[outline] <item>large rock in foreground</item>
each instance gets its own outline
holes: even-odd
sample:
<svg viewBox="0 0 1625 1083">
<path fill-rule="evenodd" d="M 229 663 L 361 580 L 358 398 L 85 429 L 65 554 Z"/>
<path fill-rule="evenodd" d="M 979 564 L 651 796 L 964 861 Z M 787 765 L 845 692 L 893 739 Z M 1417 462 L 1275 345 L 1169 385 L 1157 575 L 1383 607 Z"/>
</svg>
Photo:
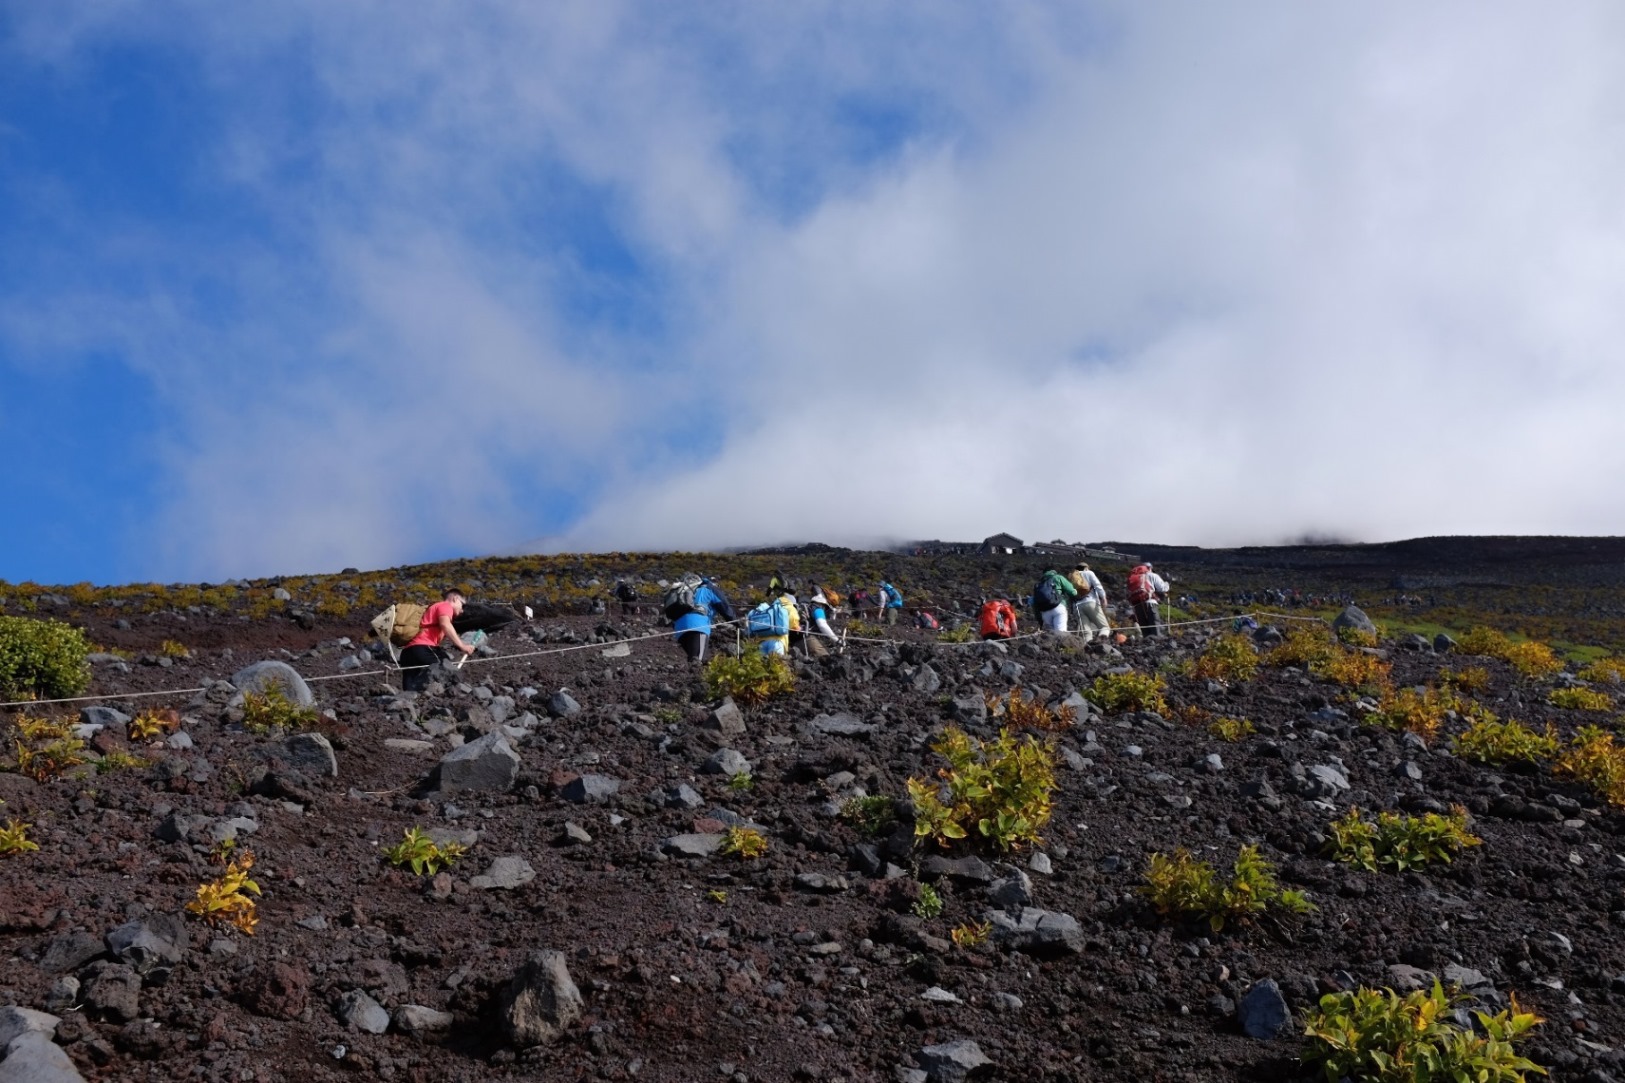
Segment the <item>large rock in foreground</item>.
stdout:
<svg viewBox="0 0 1625 1083">
<path fill-rule="evenodd" d="M 229 681 L 240 691 L 264 694 L 269 688 L 275 688 L 290 702 L 299 707 L 313 707 L 316 701 L 313 693 L 300 674 L 290 665 L 282 661 L 266 660 L 249 665 L 233 674 Z"/>
<path fill-rule="evenodd" d="M 523 1048 L 556 1042 L 582 1014 L 583 1000 L 567 969 L 564 954 L 558 951 L 544 950 L 533 954 L 515 976 L 503 998 L 502 1021 L 505 1034 L 513 1044 Z"/>
<path fill-rule="evenodd" d="M 438 789 L 444 793 L 471 792 L 506 792 L 511 789 L 517 777 L 521 759 L 508 743 L 504 734 L 498 732 L 486 735 L 453 750 L 440 761 L 438 768 Z"/>
</svg>

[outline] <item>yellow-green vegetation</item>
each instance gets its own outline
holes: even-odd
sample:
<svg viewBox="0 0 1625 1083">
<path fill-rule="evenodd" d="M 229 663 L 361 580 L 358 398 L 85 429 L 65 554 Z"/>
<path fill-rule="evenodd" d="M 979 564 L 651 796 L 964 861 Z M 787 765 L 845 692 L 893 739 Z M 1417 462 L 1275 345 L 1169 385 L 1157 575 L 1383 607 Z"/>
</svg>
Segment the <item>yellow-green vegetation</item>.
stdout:
<svg viewBox="0 0 1625 1083">
<path fill-rule="evenodd" d="M 919 887 L 918 896 L 911 909 L 915 915 L 924 919 L 932 919 L 940 915 L 944 905 L 940 893 L 930 884 L 921 883 Z"/>
<path fill-rule="evenodd" d="M 141 712 L 132 719 L 127 726 L 127 736 L 134 741 L 143 741 L 155 738 L 165 733 L 172 733 L 178 730 L 180 723 L 179 714 L 171 708 L 167 710 L 149 710 Z"/>
<path fill-rule="evenodd" d="M 1592 689 L 1575 687 L 1553 689 L 1548 695 L 1547 700 L 1552 706 L 1564 709 L 1598 712 L 1612 711 L 1614 705 L 1612 699 L 1608 694 Z"/>
<path fill-rule="evenodd" d="M 750 791 L 754 785 L 753 776 L 748 772 L 739 772 L 730 776 L 727 784 L 730 791 L 736 793 L 742 793 Z"/>
<path fill-rule="evenodd" d="M 99 775 L 121 770 L 139 768 L 149 766 L 149 760 L 120 749 L 115 749 L 90 761 Z"/>
<path fill-rule="evenodd" d="M 1161 676 L 1132 672 L 1119 674 L 1105 674 L 1096 678 L 1083 695 L 1107 713 L 1117 713 L 1125 711 L 1151 711 L 1166 715 L 1169 710 L 1165 697 L 1166 683 Z"/>
<path fill-rule="evenodd" d="M 1569 745 L 1557 759 L 1553 769 L 1559 776 L 1571 778 L 1584 785 L 1601 799 L 1616 807 L 1625 807 L 1625 749 L 1616 744 L 1612 733 L 1595 726 L 1581 726 Z"/>
<path fill-rule="evenodd" d="M 1244 718 L 1221 717 L 1212 721 L 1208 727 L 1209 733 L 1216 738 L 1227 743 L 1235 743 L 1256 732 L 1255 728 L 1251 721 Z"/>
<path fill-rule="evenodd" d="M 1488 688 L 1490 681 L 1490 673 L 1483 666 L 1466 666 L 1459 670 L 1443 669 L 1439 675 L 1438 682 L 1441 688 L 1449 688 L 1470 694 L 1480 694 Z"/>
<path fill-rule="evenodd" d="M 954 628 L 941 630 L 937 636 L 938 642 L 951 643 L 967 643 L 975 641 L 976 635 L 975 630 L 967 623 Z"/>
<path fill-rule="evenodd" d="M 757 706 L 776 696 L 792 692 L 795 684 L 794 674 L 782 657 L 765 655 L 754 649 L 747 649 L 737 658 L 719 654 L 706 665 L 703 676 L 708 695 L 715 700 L 729 695 L 742 707 Z"/>
<path fill-rule="evenodd" d="M 180 642 L 166 639 L 160 644 L 159 653 L 163 656 L 175 659 L 188 659 L 192 656 L 190 649 Z"/>
<path fill-rule="evenodd" d="M 1228 683 L 1237 683 L 1249 680 L 1254 676 L 1260 663 L 1258 654 L 1251 641 L 1247 636 L 1231 633 L 1222 635 L 1210 645 L 1191 663 L 1190 670 L 1192 676 L 1201 679 L 1219 680 Z"/>
<path fill-rule="evenodd" d="M 315 726 L 319 716 L 316 709 L 296 706 L 278 687 L 269 686 L 262 692 L 245 691 L 243 707 L 245 728 L 258 735 L 266 735 L 277 729 L 298 731 Z"/>
<path fill-rule="evenodd" d="M 1377 710 L 1366 715 L 1367 723 L 1394 730 L 1413 732 L 1429 742 L 1436 736 L 1444 720 L 1444 712 L 1456 706 L 1454 697 L 1429 689 L 1418 690 L 1406 688 L 1395 691 L 1388 691 L 1381 697 Z"/>
<path fill-rule="evenodd" d="M 1387 688 L 1391 666 L 1373 655 L 1357 650 L 1336 649 L 1326 657 L 1310 663 L 1310 671 L 1316 676 L 1347 688 L 1367 688 L 1378 690 Z"/>
<path fill-rule="evenodd" d="M 1478 1027 L 1464 1030 L 1447 1021 L 1463 996 L 1447 996 L 1437 979 L 1430 991 L 1418 990 L 1402 997 L 1391 990 L 1361 989 L 1325 995 L 1306 1020 L 1307 1047 L 1303 1060 L 1322 1066 L 1327 1083 L 1347 1078 L 1358 1083 L 1437 1083 L 1461 1081 L 1472 1083 L 1522 1083 L 1526 1073 L 1546 1074 L 1545 1069 L 1516 1053 L 1514 1045 L 1543 1020 L 1521 1009 L 1513 996 L 1510 1007 L 1493 1015 L 1475 1010 Z"/>
<path fill-rule="evenodd" d="M 951 942 L 960 949 L 965 950 L 977 947 L 987 942 L 991 933 L 991 923 L 982 923 L 968 922 L 953 928 L 950 932 Z"/>
<path fill-rule="evenodd" d="M 426 833 L 417 827 L 412 827 L 406 831 L 402 841 L 384 851 L 385 858 L 396 867 L 410 867 L 414 873 L 432 875 L 449 866 L 466 853 L 466 846 L 455 842 L 437 843 Z"/>
<path fill-rule="evenodd" d="M 1001 730 L 997 739 L 984 743 L 951 726 L 930 747 L 949 764 L 937 772 L 940 782 L 910 778 L 906 786 L 915 811 L 915 837 L 934 839 L 941 847 L 968 838 L 1006 850 L 1040 840 L 1039 832 L 1051 818 L 1054 785 L 1054 754 L 1049 745 L 1029 734 L 1014 737 L 1008 728 Z"/>
<path fill-rule="evenodd" d="M 1578 675 L 1581 679 L 1589 682 L 1619 685 L 1625 683 L 1625 661 L 1615 657 L 1606 657 L 1592 662 L 1580 670 Z"/>
<path fill-rule="evenodd" d="M 745 860 L 759 858 L 768 851 L 768 841 L 760 831 L 754 828 L 737 825 L 727 828 L 720 851 L 725 854 L 734 854 Z"/>
<path fill-rule="evenodd" d="M 884 795 L 848 798 L 842 805 L 840 811 L 841 818 L 852 825 L 861 834 L 869 836 L 877 835 L 896 820 L 895 803 L 892 798 Z"/>
<path fill-rule="evenodd" d="M 1053 732 L 1071 728 L 1076 724 L 1076 711 L 1071 707 L 1062 707 L 1052 710 L 1020 688 L 1015 688 L 1002 700 L 996 696 L 986 696 L 986 702 L 990 715 L 1003 718 L 1004 724 L 1011 729 L 1029 729 L 1044 732 Z"/>
<path fill-rule="evenodd" d="M 28 838 L 27 833 L 33 824 L 19 822 L 13 819 L 8 819 L 4 827 L 0 827 L 0 857 L 14 856 L 39 849 L 38 845 Z"/>
<path fill-rule="evenodd" d="M 1375 821 L 1364 819 L 1358 808 L 1351 808 L 1346 816 L 1331 824 L 1332 837 L 1327 844 L 1327 852 L 1337 861 L 1374 872 L 1384 869 L 1403 872 L 1437 862 L 1449 863 L 1456 852 L 1481 844 L 1481 840 L 1468 831 L 1466 809 L 1454 805 L 1449 815 L 1430 813 L 1415 817 L 1386 811 L 1379 813 Z"/>
<path fill-rule="evenodd" d="M 80 630 L 62 622 L 0 615 L 0 699 L 9 700 L 70 697 L 80 695 L 89 684 L 89 644 Z"/>
<path fill-rule="evenodd" d="M 706 892 L 706 897 L 711 901 L 720 905 L 728 903 L 728 891 L 721 889 L 711 889 Z"/>
<path fill-rule="evenodd" d="M 1344 626 L 1336 630 L 1336 635 L 1339 641 L 1350 646 L 1372 648 L 1377 647 L 1379 638 L 1378 634 L 1351 626 Z"/>
<path fill-rule="evenodd" d="M 1294 666 L 1307 667 L 1330 658 L 1337 652 L 1337 645 L 1327 629 L 1320 628 L 1296 628 L 1286 633 L 1282 641 L 1265 654 L 1264 663 L 1277 667 Z"/>
<path fill-rule="evenodd" d="M 1490 716 L 1476 720 L 1467 730 L 1453 738 L 1454 749 L 1462 758 L 1490 765 L 1501 765 L 1517 762 L 1538 762 L 1552 760 L 1558 755 L 1560 743 L 1554 728 L 1548 724 L 1543 735 L 1514 719 L 1503 723 Z"/>
<path fill-rule="evenodd" d="M 40 718 L 22 715 L 13 722 L 16 771 L 40 782 L 46 782 L 86 763 L 85 742 L 74 734 L 76 726 L 71 720 Z"/>
<path fill-rule="evenodd" d="M 229 924 L 248 935 L 253 935 L 258 920 L 253 897 L 261 894 L 258 884 L 247 876 L 254 863 L 254 855 L 246 849 L 228 864 L 218 879 L 199 885 L 194 900 L 186 904 L 186 911 L 202 918 L 211 926 Z"/>
<path fill-rule="evenodd" d="M 1474 626 L 1458 640 L 1458 650 L 1463 654 L 1489 656 L 1503 660 L 1524 676 L 1537 677 L 1559 672 L 1564 668 L 1563 663 L 1547 645 L 1533 641 L 1514 641 L 1504 633 L 1482 626 Z"/>
<path fill-rule="evenodd" d="M 1245 924 L 1261 915 L 1275 911 L 1296 914 L 1307 913 L 1315 908 L 1302 893 L 1278 886 L 1273 865 L 1261 856 L 1256 846 L 1241 846 L 1230 880 L 1222 884 L 1213 865 L 1197 859 L 1182 847 L 1171 855 L 1151 853 L 1141 893 L 1163 917 L 1205 919 L 1215 933 L 1230 923 Z"/>
<path fill-rule="evenodd" d="M 860 618 L 853 618 L 848 622 L 846 630 L 849 636 L 857 638 L 876 639 L 885 638 L 884 629 L 878 625 Z"/>
</svg>

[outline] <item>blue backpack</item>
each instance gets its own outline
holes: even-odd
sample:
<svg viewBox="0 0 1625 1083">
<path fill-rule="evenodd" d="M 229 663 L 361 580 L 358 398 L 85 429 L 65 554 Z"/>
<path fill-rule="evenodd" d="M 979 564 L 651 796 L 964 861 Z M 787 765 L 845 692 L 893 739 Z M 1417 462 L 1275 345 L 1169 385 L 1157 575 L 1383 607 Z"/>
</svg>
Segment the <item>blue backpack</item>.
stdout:
<svg viewBox="0 0 1625 1083">
<path fill-rule="evenodd" d="M 762 602 L 746 614 L 746 632 L 753 637 L 774 637 L 787 635 L 790 630 L 790 625 L 788 608 L 779 601 Z"/>
</svg>

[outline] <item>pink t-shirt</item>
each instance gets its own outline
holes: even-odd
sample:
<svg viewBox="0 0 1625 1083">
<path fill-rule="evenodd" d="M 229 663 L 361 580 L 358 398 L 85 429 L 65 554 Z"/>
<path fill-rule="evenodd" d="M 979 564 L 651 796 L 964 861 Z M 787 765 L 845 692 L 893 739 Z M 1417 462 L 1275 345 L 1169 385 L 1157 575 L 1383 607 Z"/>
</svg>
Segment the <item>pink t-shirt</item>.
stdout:
<svg viewBox="0 0 1625 1083">
<path fill-rule="evenodd" d="M 443 600 L 428 607 L 420 621 L 420 632 L 407 646 L 421 646 L 438 647 L 444 639 L 444 633 L 440 626 L 441 617 L 455 617 L 455 609 L 452 602 Z"/>
</svg>

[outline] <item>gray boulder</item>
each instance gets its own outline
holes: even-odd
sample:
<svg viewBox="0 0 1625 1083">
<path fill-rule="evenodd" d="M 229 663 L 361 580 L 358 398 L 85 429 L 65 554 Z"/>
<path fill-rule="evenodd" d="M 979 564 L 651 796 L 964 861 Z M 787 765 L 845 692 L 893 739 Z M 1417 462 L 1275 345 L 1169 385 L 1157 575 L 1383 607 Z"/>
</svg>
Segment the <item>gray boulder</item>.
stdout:
<svg viewBox="0 0 1625 1083">
<path fill-rule="evenodd" d="M 980 691 L 971 691 L 964 694 L 956 696 L 951 700 L 950 711 L 954 720 L 962 723 L 977 724 L 985 722 L 987 717 L 986 699 Z"/>
<path fill-rule="evenodd" d="M 617 779 L 597 774 L 583 774 L 572 780 L 563 787 L 560 795 L 567 801 L 578 804 L 601 804 L 606 802 L 618 792 L 621 784 Z"/>
<path fill-rule="evenodd" d="M 1377 632 L 1376 624 L 1357 606 L 1349 605 L 1332 621 L 1333 632 L 1340 637 L 1345 629 L 1375 636 Z"/>
<path fill-rule="evenodd" d="M 932 1083 L 963 1083 L 990 1068 L 993 1062 L 984 1054 L 976 1042 L 969 1040 L 960 1040 L 952 1042 L 924 1047 L 916 1057 Z"/>
<path fill-rule="evenodd" d="M 1254 984 L 1237 1004 L 1237 1020 L 1244 1034 L 1257 1040 L 1273 1040 L 1290 1032 L 1292 1024 L 1291 1013 L 1278 985 L 1273 979 L 1265 979 Z"/>
<path fill-rule="evenodd" d="M 928 664 L 919 666 L 910 683 L 914 692 L 924 695 L 932 695 L 939 691 L 942 685 L 942 680 L 940 674 Z"/>
<path fill-rule="evenodd" d="M 731 697 L 724 699 L 721 704 L 709 714 L 704 725 L 708 729 L 730 736 L 740 735 L 746 732 L 746 726 L 744 716 Z"/>
<path fill-rule="evenodd" d="M 282 742 L 282 751 L 289 764 L 307 776 L 338 777 L 338 767 L 335 752 L 327 737 L 319 733 L 306 733 L 293 734 Z"/>
<path fill-rule="evenodd" d="M 25 1033 L 41 1033 L 48 1037 L 54 1034 L 60 1020 L 57 1016 L 15 1005 L 0 1007 L 0 1047 L 9 1046 L 13 1040 Z"/>
<path fill-rule="evenodd" d="M 122 732 L 131 720 L 130 716 L 111 707 L 100 705 L 94 705 L 81 708 L 79 717 L 82 725 L 93 726 Z"/>
<path fill-rule="evenodd" d="M 548 713 L 554 718 L 567 718 L 581 714 L 582 706 L 565 690 L 561 689 L 550 697 L 548 704 Z"/>
<path fill-rule="evenodd" d="M 144 974 L 158 968 L 178 964 L 185 957 L 189 944 L 188 932 L 183 922 L 175 916 L 155 912 L 143 920 L 131 921 L 112 930 L 106 937 L 106 945 L 110 954 Z"/>
<path fill-rule="evenodd" d="M 95 1013 L 124 1022 L 131 1022 L 139 1016 L 140 977 L 131 967 L 103 960 L 92 963 L 82 974 L 82 992 L 85 1006 Z"/>
<path fill-rule="evenodd" d="M 449 1029 L 455 1020 L 452 1014 L 419 1005 L 406 1005 L 396 1009 L 393 1018 L 393 1024 L 398 1031 L 409 1034 L 421 1034 L 442 1032 Z"/>
<path fill-rule="evenodd" d="M 444 793 L 471 792 L 506 792 L 511 789 L 517 777 L 521 761 L 502 733 L 491 733 L 460 746 L 441 759 L 438 768 L 438 789 Z"/>
<path fill-rule="evenodd" d="M 470 882 L 471 887 L 482 890 L 512 890 L 532 881 L 536 876 L 535 871 L 522 856 L 514 855 L 506 855 L 495 858 L 487 870 L 483 875 L 473 877 Z"/>
<path fill-rule="evenodd" d="M 1084 934 L 1076 919 L 1067 914 L 1026 907 L 1016 917 L 1002 910 L 989 911 L 987 918 L 993 926 L 992 937 L 994 942 L 1005 949 L 1039 957 L 1081 953 L 1084 948 Z"/>
<path fill-rule="evenodd" d="M 270 688 L 275 688 L 294 705 L 301 707 L 313 707 L 316 701 L 311 689 L 296 670 L 285 662 L 273 660 L 267 660 L 252 664 L 239 670 L 231 676 L 230 681 L 239 691 L 263 694 Z"/>
<path fill-rule="evenodd" d="M 661 845 L 662 851 L 677 857 L 707 857 L 717 852 L 723 844 L 725 837 L 719 833 L 689 833 L 670 837 L 664 840 Z"/>
<path fill-rule="evenodd" d="M 545 950 L 534 953 L 512 980 L 503 998 L 502 1023 L 507 1037 L 514 1045 L 524 1048 L 555 1042 L 582 1014 L 583 1000 L 567 969 L 564 953 Z"/>
<path fill-rule="evenodd" d="M 741 774 L 750 774 L 751 764 L 742 754 L 733 749 L 725 748 L 716 751 L 700 768 L 702 774 L 718 774 L 730 777 Z"/>
<path fill-rule="evenodd" d="M 997 880 L 990 884 L 988 890 L 989 900 L 995 905 L 1007 910 L 1022 910 L 1033 903 L 1031 879 L 1022 871 L 1016 868 L 1011 875 Z"/>
<path fill-rule="evenodd" d="M 366 992 L 357 988 L 342 995 L 337 1010 L 340 1019 L 346 1026 L 365 1033 L 382 1034 L 388 1030 L 390 1019 L 388 1011 Z"/>
<path fill-rule="evenodd" d="M 19 1035 L 5 1047 L 5 1059 L 0 1064 L 0 1083 L 84 1083 L 84 1079 L 65 1052 L 54 1043 L 49 1035 L 35 1030 Z"/>
<path fill-rule="evenodd" d="M 822 736 L 867 737 L 874 731 L 875 726 L 863 722 L 856 716 L 846 712 L 833 714 L 821 714 L 804 724 L 803 730 L 811 735 Z"/>
</svg>

